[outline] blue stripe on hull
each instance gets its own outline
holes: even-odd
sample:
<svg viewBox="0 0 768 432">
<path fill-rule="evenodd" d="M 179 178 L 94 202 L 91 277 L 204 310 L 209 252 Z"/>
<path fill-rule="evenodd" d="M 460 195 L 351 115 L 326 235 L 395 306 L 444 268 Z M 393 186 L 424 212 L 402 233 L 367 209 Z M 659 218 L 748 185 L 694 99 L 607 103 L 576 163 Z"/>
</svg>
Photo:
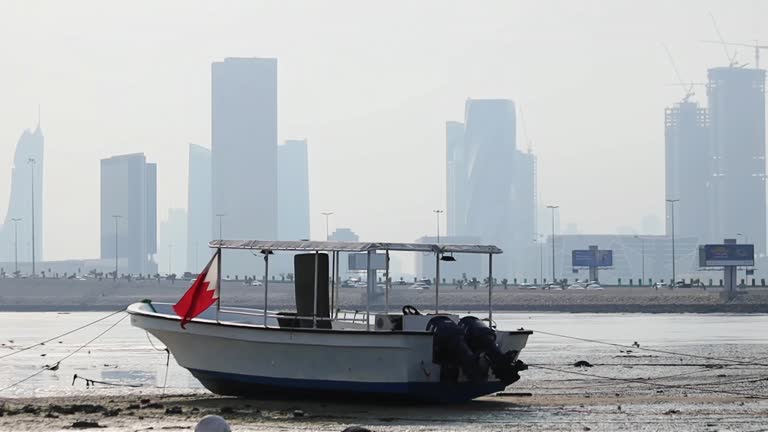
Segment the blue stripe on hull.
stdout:
<svg viewBox="0 0 768 432">
<path fill-rule="evenodd" d="M 296 398 L 321 396 L 342 399 L 377 399 L 431 402 L 464 402 L 482 396 L 504 390 L 505 386 L 499 382 L 484 382 L 478 383 L 402 382 L 388 383 L 279 378 L 245 375 L 193 369 L 188 370 L 208 389 L 214 393 L 224 395 L 262 398 L 267 397 Z"/>
</svg>

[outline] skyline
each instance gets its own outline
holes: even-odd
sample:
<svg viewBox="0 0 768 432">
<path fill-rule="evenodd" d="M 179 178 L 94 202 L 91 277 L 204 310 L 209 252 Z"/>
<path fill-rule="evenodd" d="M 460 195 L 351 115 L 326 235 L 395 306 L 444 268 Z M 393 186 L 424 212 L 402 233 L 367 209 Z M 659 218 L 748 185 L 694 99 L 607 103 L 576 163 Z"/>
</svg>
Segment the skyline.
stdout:
<svg viewBox="0 0 768 432">
<path fill-rule="evenodd" d="M 186 208 L 186 170 L 184 156 L 188 142 L 210 143 L 210 63 L 229 56 L 276 56 L 279 62 L 278 141 L 304 135 L 313 143 L 309 151 L 312 202 L 311 231 L 316 239 L 325 232 L 321 211 L 334 211 L 331 227 L 350 226 L 364 238 L 409 241 L 434 231 L 433 208 L 444 208 L 444 121 L 459 120 L 466 98 L 512 98 L 521 110 L 517 138 L 523 151 L 531 140 L 538 161 L 540 204 L 556 203 L 561 206 L 561 227 L 575 222 L 581 232 L 613 233 L 623 226 L 639 227 L 641 218 L 651 213 L 663 221 L 664 160 L 663 109 L 681 98 L 681 89 L 665 85 L 676 80 L 660 43 L 667 41 L 687 81 L 703 81 L 708 68 L 725 64 L 721 47 L 699 43 L 715 34 L 705 10 L 712 9 L 727 40 L 748 41 L 766 34 L 756 23 L 765 5 L 697 2 L 692 15 L 690 2 L 665 6 L 665 14 L 653 27 L 631 15 L 649 16 L 662 5 L 620 7 L 605 3 L 599 13 L 595 2 L 579 2 L 577 7 L 562 3 L 560 8 L 515 4 L 483 8 L 454 4 L 444 10 L 433 10 L 434 4 L 415 5 L 401 21 L 401 31 L 387 48 L 376 44 L 383 28 L 373 17 L 397 13 L 397 8 L 344 6 L 361 19 L 344 25 L 339 32 L 359 31 L 361 43 L 343 40 L 338 54 L 321 48 L 340 35 L 317 35 L 317 41 L 299 38 L 252 44 L 262 37 L 245 27 L 281 16 L 293 16 L 312 35 L 339 6 L 326 11 L 307 4 L 300 7 L 279 6 L 266 10 L 244 5 L 240 22 L 233 9 L 213 11 L 211 27 L 220 28 L 227 19 L 236 21 L 229 30 L 185 41 L 190 30 L 184 25 L 173 36 L 163 33 L 162 20 L 139 16 L 130 8 L 91 6 L 105 21 L 67 31 L 53 19 L 62 6 L 10 8 L 0 19 L 7 40 L 25 40 L 24 50 L 11 46 L 6 66 L 9 81 L 0 84 L 9 97 L 0 109 L 0 166 L 8 167 L 19 131 L 34 125 L 38 103 L 42 106 L 46 143 L 45 203 L 48 210 L 70 206 L 74 190 L 77 207 L 69 213 L 45 218 L 45 260 L 98 256 L 98 233 L 91 232 L 98 212 L 98 159 L 117 154 L 143 152 L 159 165 L 158 214 L 167 214 L 168 208 Z M 66 71 L 55 81 L 58 42 L 28 38 L 45 24 L 53 35 L 64 32 L 63 43 L 94 70 L 79 77 Z M 447 25 L 468 24 L 454 36 L 441 26 L 434 35 L 420 34 L 417 21 L 430 13 L 448 19 Z M 124 49 L 124 59 L 116 59 L 89 38 L 93 32 L 109 34 L 115 24 L 120 35 L 105 38 Z M 402 173 L 432 173 L 415 179 L 409 175 L 366 177 L 371 165 L 382 159 Z M 148 28 L 137 40 L 117 20 L 121 13 L 140 21 Z M 364 181 L 351 181 L 349 193 L 337 193 L 345 178 L 364 179 L 379 197 L 372 200 L 362 193 Z M 0 207 L 8 203 L 9 179 L 0 175 Z M 191 10 L 190 26 L 194 28 L 213 7 Z M 674 22 L 684 16 L 692 21 L 683 35 L 673 32 Z M 556 24 L 574 30 L 540 40 Z M 558 38 L 574 40 L 574 49 L 558 49 Z M 600 197 L 588 198 L 579 191 L 605 188 Z M 76 100 L 72 91 L 82 92 L 83 102 L 71 111 L 70 103 Z M 738 60 L 752 63 L 750 49 L 740 50 Z M 172 62 L 162 55 L 164 49 L 181 50 Z M 600 180 L 610 177 L 623 189 L 620 193 Z M 168 62 L 167 72 L 148 67 L 153 62 Z M 79 172 L 64 186 L 55 180 Z M 586 165 L 600 175 L 579 175 Z M 363 42 L 372 46 L 368 53 L 355 50 Z M 399 62 L 376 60 L 398 53 Z M 539 17 L 540 30 L 524 22 Z M 605 157 L 585 165 L 595 151 Z M 511 53 L 508 62 L 497 58 L 499 51 Z M 576 28 L 595 21 L 595 26 L 588 32 Z M 171 6 L 162 6 L 157 16 L 171 13 Z M 312 14 L 320 14 L 321 24 L 311 24 Z M 88 61 L 88 53 L 100 54 L 98 62 Z M 160 34 L 157 47 L 151 47 L 149 41 Z M 625 170 L 627 166 L 638 167 L 633 176 Z M 603 206 L 602 202 L 620 202 L 622 206 Z M 157 99 L 146 105 L 149 90 Z M 85 72 L 77 65 L 72 65 L 76 74 Z M 693 98 L 703 104 L 702 93 Z M 398 64 L 411 63 L 407 71 Z M 267 23 L 266 32 L 277 30 Z M 400 224 L 386 223 L 396 217 Z M 576 24 L 567 23 L 570 13 Z"/>
</svg>

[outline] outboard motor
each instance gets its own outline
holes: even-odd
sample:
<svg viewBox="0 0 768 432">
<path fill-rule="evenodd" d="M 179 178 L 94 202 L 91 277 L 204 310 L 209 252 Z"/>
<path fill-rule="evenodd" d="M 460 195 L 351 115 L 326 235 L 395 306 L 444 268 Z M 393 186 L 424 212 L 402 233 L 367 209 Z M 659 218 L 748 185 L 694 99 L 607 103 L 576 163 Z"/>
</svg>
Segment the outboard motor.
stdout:
<svg viewBox="0 0 768 432">
<path fill-rule="evenodd" d="M 503 384 L 508 385 L 513 383 L 520 379 L 518 371 L 527 369 L 527 366 L 520 360 L 515 361 L 516 352 L 512 350 L 502 353 L 499 346 L 496 342 L 496 332 L 492 329 L 484 324 L 480 319 L 472 316 L 466 316 L 459 321 L 458 326 L 462 332 L 467 345 L 475 355 L 480 356 L 484 354 L 486 358 L 490 361 L 490 366 L 493 373 Z"/>
<path fill-rule="evenodd" d="M 467 344 L 463 330 L 447 316 L 436 316 L 427 323 L 426 330 L 434 333 L 433 340 L 433 363 L 441 365 L 440 382 L 454 382 L 458 380 L 459 368 L 465 375 L 470 381 L 479 381 L 486 378 L 487 374 L 478 363 L 479 358 Z"/>
</svg>

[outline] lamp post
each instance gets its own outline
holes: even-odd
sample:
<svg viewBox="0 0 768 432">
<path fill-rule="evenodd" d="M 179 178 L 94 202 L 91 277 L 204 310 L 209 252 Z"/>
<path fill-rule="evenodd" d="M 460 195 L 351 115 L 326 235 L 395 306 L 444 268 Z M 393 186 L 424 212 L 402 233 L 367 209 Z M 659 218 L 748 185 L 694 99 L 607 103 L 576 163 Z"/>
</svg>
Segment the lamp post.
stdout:
<svg viewBox="0 0 768 432">
<path fill-rule="evenodd" d="M 219 213 L 214 216 L 218 217 L 219 221 L 219 240 L 222 240 L 223 238 L 223 231 L 222 218 L 226 216 L 227 215 L 223 213 Z"/>
<path fill-rule="evenodd" d="M 329 239 L 329 217 L 335 213 L 331 212 L 322 212 L 322 216 L 323 214 L 325 217 L 325 225 L 326 237 L 326 241 L 330 240 Z"/>
<path fill-rule="evenodd" d="M 436 243 L 440 244 L 440 216 L 444 211 L 445 210 L 436 209 L 432 212 L 436 214 Z"/>
<path fill-rule="evenodd" d="M 743 239 L 743 243 L 746 244 L 748 243 L 747 239 L 745 234 L 741 233 L 736 233 L 736 235 L 742 237 Z M 745 273 L 744 281 L 745 287 L 746 285 L 748 276 L 747 273 L 747 268 L 745 265 L 744 269 Z"/>
<path fill-rule="evenodd" d="M 11 219 L 14 223 L 14 276 L 18 276 L 19 273 L 18 266 L 18 222 L 23 220 L 21 218 L 13 218 Z"/>
<path fill-rule="evenodd" d="M 540 251 L 539 262 L 540 271 L 539 282 L 541 284 L 543 284 L 543 246 L 544 244 L 543 239 L 544 235 L 543 234 L 539 234 L 537 233 L 535 239 L 534 237 L 534 242 L 538 243 L 539 245 L 539 253 Z"/>
<path fill-rule="evenodd" d="M 195 263 L 194 270 L 196 271 L 198 268 L 198 257 L 199 245 L 197 241 L 195 243 L 194 241 L 195 259 Z"/>
<path fill-rule="evenodd" d="M 636 235 L 633 237 L 641 241 L 641 282 L 640 286 L 641 285 L 645 279 L 645 256 L 644 239 L 643 237 Z"/>
<path fill-rule="evenodd" d="M 555 268 L 555 213 L 555 209 L 559 208 L 559 206 L 553 205 L 548 205 L 547 208 L 551 210 L 552 243 L 552 283 L 556 283 Z"/>
<path fill-rule="evenodd" d="M 169 269 L 168 273 L 169 277 L 172 273 L 172 252 L 173 244 L 171 243 L 169 243 L 168 247 L 169 251 L 169 255 L 168 260 L 169 258 L 168 269 Z"/>
<path fill-rule="evenodd" d="M 679 201 L 679 199 L 666 199 L 666 202 L 670 203 L 671 209 L 671 228 L 672 250 L 672 278 L 671 287 L 674 287 L 676 280 L 676 274 L 675 251 L 675 230 L 674 215 L 675 203 Z"/>
<path fill-rule="evenodd" d="M 118 245 L 118 227 L 119 219 L 123 216 L 117 215 L 113 215 L 114 220 L 115 224 L 115 266 L 114 275 L 113 279 L 116 280 L 118 273 L 119 252 Z"/>
<path fill-rule="evenodd" d="M 32 233 L 32 277 L 36 277 L 35 260 L 36 262 L 35 255 L 35 197 L 34 190 L 35 186 L 34 175 L 34 167 L 37 161 L 33 158 L 29 158 L 27 162 L 31 168 L 31 205 L 32 213 L 31 217 L 32 225 L 31 223 Z"/>
</svg>

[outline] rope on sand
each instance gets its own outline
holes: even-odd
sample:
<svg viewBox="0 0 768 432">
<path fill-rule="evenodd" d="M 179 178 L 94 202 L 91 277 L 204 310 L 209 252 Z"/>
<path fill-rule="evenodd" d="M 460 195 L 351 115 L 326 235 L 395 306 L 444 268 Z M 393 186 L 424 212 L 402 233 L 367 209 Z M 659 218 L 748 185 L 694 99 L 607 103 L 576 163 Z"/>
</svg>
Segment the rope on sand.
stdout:
<svg viewBox="0 0 768 432">
<path fill-rule="evenodd" d="M 657 349 L 640 347 L 639 345 L 627 345 L 579 337 L 553 333 L 534 329 L 533 332 L 557 337 L 581 341 L 612 346 L 633 350 L 639 350 L 658 353 L 662 354 L 678 356 L 694 358 L 705 360 L 710 360 L 753 366 L 757 366 L 768 367 L 768 364 L 751 361 L 717 357 L 683 353 Z"/>
<path fill-rule="evenodd" d="M 0 360 L 42 345 L 69 335 L 84 329 L 113 316 L 126 310 L 126 308 L 122 308 L 96 320 L 69 331 L 38 343 L 31 345 L 22 348 L 0 356 Z"/>
<path fill-rule="evenodd" d="M 723 390 L 719 390 L 703 388 L 683 384 L 679 385 L 658 383 L 640 379 L 611 377 L 607 376 L 585 373 L 586 372 L 571 371 L 543 366 L 535 365 L 529 365 L 529 367 L 533 367 L 550 371 L 602 379 L 606 380 L 623 382 L 640 384 L 660 388 L 665 388 L 680 389 L 699 392 L 730 395 L 761 399 L 768 399 L 768 395 Z"/>
<path fill-rule="evenodd" d="M 90 340 L 54 363 L 54 366 L 57 367 L 60 363 L 69 358 L 99 338 L 111 330 L 126 318 L 128 315 L 126 314 L 121 318 L 111 325 L 106 329 Z M 7 386 L 1 389 L 0 388 L 0 392 L 5 391 L 31 379 L 42 373 L 46 371 L 51 370 L 51 366 L 40 370 L 25 378 Z M 123 312 L 125 310 L 121 310 L 112 314 L 113 315 L 119 312 Z"/>
</svg>

